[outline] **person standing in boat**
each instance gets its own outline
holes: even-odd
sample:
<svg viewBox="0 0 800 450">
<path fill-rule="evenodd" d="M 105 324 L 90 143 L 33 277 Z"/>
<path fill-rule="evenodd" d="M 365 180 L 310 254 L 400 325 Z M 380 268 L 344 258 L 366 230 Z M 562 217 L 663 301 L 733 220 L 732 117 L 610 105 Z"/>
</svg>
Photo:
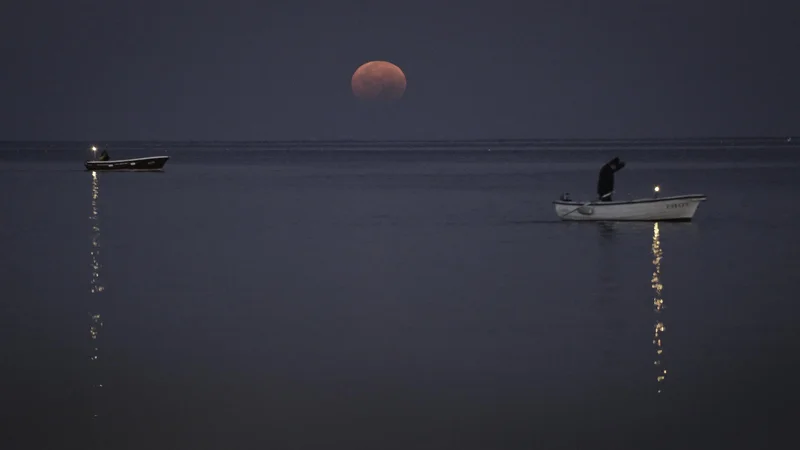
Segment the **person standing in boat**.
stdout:
<svg viewBox="0 0 800 450">
<path fill-rule="evenodd" d="M 614 173 L 625 167 L 625 162 L 620 160 L 619 157 L 615 157 L 615 158 L 603 165 L 600 171 L 597 186 L 597 194 L 601 201 L 612 201 L 612 193 L 614 190 Z"/>
<path fill-rule="evenodd" d="M 105 150 L 103 150 L 100 155 L 99 157 L 99 161 L 108 161 L 110 158 L 108 152 Z"/>
</svg>

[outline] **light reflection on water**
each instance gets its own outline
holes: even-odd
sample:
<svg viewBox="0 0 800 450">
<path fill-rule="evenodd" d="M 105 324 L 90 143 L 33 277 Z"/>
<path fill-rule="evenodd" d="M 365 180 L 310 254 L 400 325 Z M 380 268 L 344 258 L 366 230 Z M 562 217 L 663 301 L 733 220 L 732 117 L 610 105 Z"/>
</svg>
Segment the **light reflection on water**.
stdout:
<svg viewBox="0 0 800 450">
<path fill-rule="evenodd" d="M 653 236 L 652 249 L 654 270 L 651 281 L 651 285 L 654 291 L 654 297 L 653 301 L 656 318 L 654 329 L 653 343 L 656 348 L 656 357 L 654 362 L 657 372 L 658 393 L 661 393 L 663 384 L 666 378 L 667 370 L 664 366 L 663 359 L 663 334 L 665 331 L 665 326 L 661 317 L 664 306 L 664 301 L 662 295 L 663 285 L 661 281 L 661 261 L 663 252 L 661 248 L 659 225 L 657 221 L 653 226 Z"/>
<path fill-rule="evenodd" d="M 97 173 L 92 171 L 92 192 L 90 221 L 91 227 L 91 260 L 90 305 L 89 315 L 90 319 L 90 343 L 91 347 L 89 359 L 91 365 L 90 369 L 92 397 L 91 408 L 92 419 L 98 419 L 101 413 L 99 407 L 100 391 L 103 387 L 99 366 L 99 338 L 103 323 L 99 310 L 101 297 L 98 296 L 106 291 L 102 283 L 100 257 L 100 242 L 99 199 L 99 182 Z"/>
<path fill-rule="evenodd" d="M 666 224 L 654 222 L 652 226 L 651 256 L 652 272 L 650 279 L 650 286 L 653 293 L 652 300 L 655 317 L 652 326 L 652 333 L 651 338 L 655 353 L 652 364 L 655 368 L 655 375 L 658 394 L 662 393 L 668 372 L 664 355 L 664 337 L 666 330 L 665 322 L 663 316 L 665 304 L 662 292 L 664 287 L 662 276 L 662 268 L 663 250 L 661 244 L 661 233 Z M 598 222 L 601 239 L 601 243 L 607 244 L 606 251 L 612 251 L 615 245 L 622 245 L 616 239 L 618 234 L 633 236 L 639 235 L 650 230 L 651 224 L 644 222 L 619 223 L 615 222 Z M 607 301 L 614 298 L 618 295 L 619 286 L 614 275 L 608 271 L 612 271 L 611 264 L 604 258 L 601 268 L 601 298 Z M 665 226 L 672 232 L 689 233 L 695 231 L 696 224 L 688 223 L 670 223 Z"/>
</svg>

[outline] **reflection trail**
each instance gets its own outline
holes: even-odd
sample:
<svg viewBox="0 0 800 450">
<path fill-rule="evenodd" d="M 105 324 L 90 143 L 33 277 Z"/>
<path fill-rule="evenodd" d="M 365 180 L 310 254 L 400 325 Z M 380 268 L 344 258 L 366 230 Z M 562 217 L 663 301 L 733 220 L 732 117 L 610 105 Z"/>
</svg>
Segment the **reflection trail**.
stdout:
<svg viewBox="0 0 800 450">
<path fill-rule="evenodd" d="M 100 412 L 97 405 L 100 394 L 100 390 L 103 386 L 99 371 L 99 341 L 100 331 L 103 325 L 98 309 L 99 299 L 98 295 L 103 293 L 105 289 L 100 276 L 100 233 L 98 208 L 99 192 L 99 181 L 96 173 L 92 171 L 92 195 L 90 220 L 92 233 L 91 260 L 92 274 L 90 288 L 91 299 L 90 304 L 92 308 L 89 312 L 90 320 L 90 334 L 91 344 L 90 361 L 91 365 L 90 372 L 92 379 L 92 399 L 91 408 L 92 419 L 98 419 Z"/>
<path fill-rule="evenodd" d="M 654 326 L 654 332 L 653 343 L 656 347 L 656 358 L 654 362 L 657 372 L 658 393 L 662 393 L 662 386 L 666 377 L 667 371 L 663 363 L 663 348 L 662 335 L 665 329 L 661 316 L 664 306 L 664 302 L 662 296 L 663 285 L 660 280 L 662 251 L 660 243 L 660 234 L 658 222 L 654 223 L 652 249 L 654 270 L 651 282 L 651 285 L 654 290 L 654 308 L 656 315 L 656 322 Z"/>
</svg>

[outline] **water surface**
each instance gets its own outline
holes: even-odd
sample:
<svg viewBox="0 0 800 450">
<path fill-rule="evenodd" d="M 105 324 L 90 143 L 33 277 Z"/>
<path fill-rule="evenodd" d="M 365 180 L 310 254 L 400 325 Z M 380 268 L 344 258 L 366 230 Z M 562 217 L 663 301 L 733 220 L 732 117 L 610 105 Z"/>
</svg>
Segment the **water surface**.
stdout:
<svg viewBox="0 0 800 450">
<path fill-rule="evenodd" d="M 171 154 L 164 173 L 96 173 L 83 171 L 80 148 L 16 152 L 11 143 L 0 159 L 0 243 L 3 397 L 3 448 L 345 448 L 525 449 L 530 448 L 775 448 L 794 435 L 788 425 L 798 404 L 794 381 L 798 358 L 796 274 L 800 252 L 796 231 L 800 214 L 790 200 L 800 194 L 800 154 L 792 148 L 677 150 L 388 150 L 380 151 L 168 148 L 109 150 L 113 158 Z M 657 183 L 664 194 L 703 193 L 709 196 L 692 223 L 561 223 L 550 203 L 566 190 L 576 198 L 590 198 L 600 165 L 617 154 L 629 163 L 617 176 L 617 198 L 649 196 Z"/>
</svg>

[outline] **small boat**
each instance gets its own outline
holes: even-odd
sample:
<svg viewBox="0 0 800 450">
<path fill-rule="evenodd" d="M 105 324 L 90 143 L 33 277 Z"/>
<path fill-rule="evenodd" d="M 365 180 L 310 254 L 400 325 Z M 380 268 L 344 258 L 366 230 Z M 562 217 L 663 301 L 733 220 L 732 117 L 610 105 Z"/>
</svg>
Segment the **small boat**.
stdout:
<svg viewBox="0 0 800 450">
<path fill-rule="evenodd" d="M 96 171 L 161 171 L 169 158 L 169 156 L 158 156 L 118 160 L 110 160 L 107 150 L 103 150 L 99 158 L 85 161 L 85 166 L 87 170 Z M 97 152 L 97 147 L 93 146 L 91 148 L 93 154 Z"/>
<path fill-rule="evenodd" d="M 99 160 L 89 160 L 85 161 L 85 166 L 87 170 L 98 171 L 158 171 L 162 170 L 170 156 L 154 156 L 148 157 L 130 159 L 101 161 Z"/>
<path fill-rule="evenodd" d="M 706 200 L 706 196 L 701 194 L 690 194 L 664 197 L 643 198 L 623 201 L 601 201 L 579 202 L 570 200 L 568 195 L 562 196 L 562 200 L 553 201 L 556 213 L 561 220 L 586 221 L 691 221 L 696 212 L 700 203 Z"/>
</svg>

